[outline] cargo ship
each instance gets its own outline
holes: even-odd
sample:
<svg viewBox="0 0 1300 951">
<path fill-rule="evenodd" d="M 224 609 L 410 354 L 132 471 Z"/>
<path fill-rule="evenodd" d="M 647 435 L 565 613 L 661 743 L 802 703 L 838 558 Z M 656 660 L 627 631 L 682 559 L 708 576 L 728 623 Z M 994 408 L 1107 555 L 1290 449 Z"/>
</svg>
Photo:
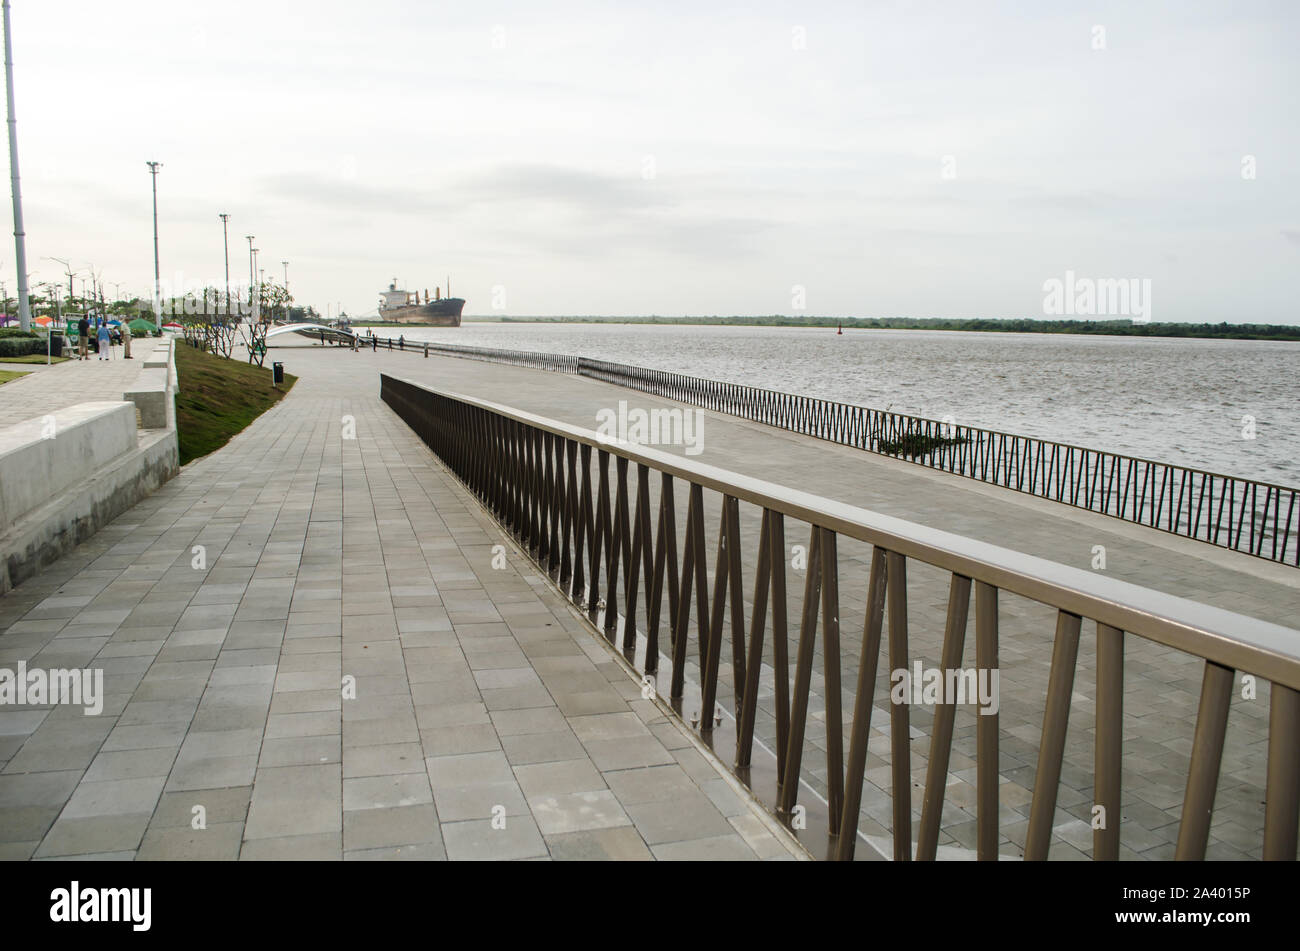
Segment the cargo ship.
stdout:
<svg viewBox="0 0 1300 951">
<path fill-rule="evenodd" d="M 450 296 L 450 285 L 449 278 L 447 285 L 448 295 L 443 297 L 440 287 L 435 287 L 432 299 L 427 289 L 424 290 L 422 303 L 419 291 L 411 293 L 397 287 L 397 281 L 395 277 L 386 291 L 381 292 L 381 301 L 378 307 L 378 316 L 381 321 L 439 326 L 460 327 L 465 299 Z"/>
</svg>

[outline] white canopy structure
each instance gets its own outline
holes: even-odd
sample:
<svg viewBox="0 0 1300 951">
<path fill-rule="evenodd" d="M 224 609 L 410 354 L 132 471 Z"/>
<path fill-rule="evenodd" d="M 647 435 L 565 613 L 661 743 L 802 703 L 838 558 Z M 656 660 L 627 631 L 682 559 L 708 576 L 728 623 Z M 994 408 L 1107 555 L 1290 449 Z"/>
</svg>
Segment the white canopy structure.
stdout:
<svg viewBox="0 0 1300 951">
<path fill-rule="evenodd" d="M 290 333 L 296 333 L 311 338 L 318 339 L 322 342 L 328 339 L 333 342 L 350 344 L 357 337 L 352 332 L 321 324 L 313 323 L 295 323 L 275 326 L 268 330 L 266 337 L 268 341 L 277 336 Z"/>
</svg>

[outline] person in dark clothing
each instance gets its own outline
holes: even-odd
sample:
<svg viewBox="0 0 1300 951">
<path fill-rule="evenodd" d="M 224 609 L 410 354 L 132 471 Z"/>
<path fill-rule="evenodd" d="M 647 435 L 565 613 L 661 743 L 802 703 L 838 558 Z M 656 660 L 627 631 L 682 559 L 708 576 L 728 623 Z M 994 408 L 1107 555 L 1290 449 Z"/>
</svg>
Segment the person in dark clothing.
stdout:
<svg viewBox="0 0 1300 951">
<path fill-rule="evenodd" d="M 88 351 L 90 324 L 87 317 L 83 315 L 78 322 L 78 335 L 80 359 L 84 360 L 88 359 Z"/>
</svg>

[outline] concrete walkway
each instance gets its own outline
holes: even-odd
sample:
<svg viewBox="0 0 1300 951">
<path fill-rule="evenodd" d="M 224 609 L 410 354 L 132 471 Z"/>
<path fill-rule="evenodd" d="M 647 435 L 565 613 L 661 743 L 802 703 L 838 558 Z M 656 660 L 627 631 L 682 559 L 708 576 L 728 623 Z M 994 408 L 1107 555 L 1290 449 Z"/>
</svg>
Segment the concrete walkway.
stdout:
<svg viewBox="0 0 1300 951">
<path fill-rule="evenodd" d="M 290 365 L 301 378 L 291 394 L 218 453 L 199 461 L 46 571 L 0 599 L 0 666 L 103 669 L 105 704 L 99 716 L 84 716 L 81 706 L 0 707 L 0 857 L 161 859 L 416 858 L 790 858 L 797 852 L 680 727 L 640 693 L 638 685 L 379 397 L 377 374 L 318 362 Z M 40 414 L 55 397 L 46 383 L 95 389 L 124 364 L 64 364 L 0 390 L 0 413 Z"/>
<path fill-rule="evenodd" d="M 115 347 L 113 360 L 101 361 L 92 352 L 88 361 L 73 360 L 48 366 L 44 364 L 0 364 L 3 368 L 33 371 L 0 387 L 0 426 L 42 415 L 75 403 L 122 399 L 122 395 L 137 379 L 144 362 L 138 355 L 152 350 L 152 341 L 133 341 L 134 360 L 122 359 L 122 347 Z"/>
<path fill-rule="evenodd" d="M 896 460 L 716 414 L 705 414 L 700 461 L 1089 570 L 1096 545 L 1104 546 L 1108 575 L 1291 627 L 1300 615 L 1300 570 Z M 1126 642 L 1122 858 L 1171 859 L 1177 835 L 1204 665 L 1198 659 L 1131 636 Z M 359 379 L 381 371 L 518 407 L 594 430 L 601 409 L 680 405 L 590 379 L 474 361 L 386 351 L 353 353 L 319 347 L 278 350 L 290 371 L 311 373 L 320 365 Z M 1055 621 L 1054 609 L 1003 593 L 1001 600 L 1001 853 L 1014 858 L 1024 846 Z M 1258 858 L 1262 839 L 1268 692 L 1266 684 L 1251 698 L 1234 693 L 1208 856 L 1220 859 Z M 1086 624 L 1080 650 L 1051 858 L 1080 859 L 1090 856 L 1095 678 L 1093 624 Z M 940 845 L 970 851 L 975 843 L 975 716 L 959 709 Z M 891 826 L 888 663 L 880 663 L 863 801 L 863 833 L 881 842 Z M 938 570 L 914 562 L 908 569 L 911 657 L 938 667 L 949 578 Z M 841 628 L 847 632 L 842 645 L 845 717 L 850 717 L 870 553 L 868 546 L 840 539 Z M 806 779 L 816 792 L 825 792 L 825 716 L 821 655 L 818 641 L 805 758 Z M 932 711 L 924 706 L 911 708 L 913 782 L 924 782 Z M 745 504 L 741 509 L 745 599 L 749 610 L 759 510 Z M 771 668 L 763 670 L 756 736 L 770 746 L 775 741 Z M 718 498 L 705 493 L 710 578 L 716 542 Z M 803 572 L 788 571 L 791 629 L 797 631 Z M 731 705 L 729 650 L 723 651 L 719 698 L 725 712 Z M 807 527 L 787 524 L 787 545 L 808 544 Z M 913 790 L 914 835 L 919 826 L 920 789 Z M 973 634 L 967 634 L 965 665 L 974 665 Z M 685 486 L 678 484 L 678 514 L 685 512 Z M 657 512 L 658 483 L 650 493 Z M 693 661 L 687 676 L 699 680 Z"/>
</svg>

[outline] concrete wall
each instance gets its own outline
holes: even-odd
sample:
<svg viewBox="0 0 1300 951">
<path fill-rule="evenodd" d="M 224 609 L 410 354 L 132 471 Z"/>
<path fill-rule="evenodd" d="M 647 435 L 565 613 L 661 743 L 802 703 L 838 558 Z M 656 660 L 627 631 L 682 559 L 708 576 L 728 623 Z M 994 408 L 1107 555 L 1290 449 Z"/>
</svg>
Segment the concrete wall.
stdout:
<svg viewBox="0 0 1300 951">
<path fill-rule="evenodd" d="M 174 404 L 175 374 L 171 350 L 166 347 L 162 366 L 143 369 L 135 386 L 143 394 L 150 413 L 147 425 L 137 428 L 137 403 L 129 400 L 78 404 L 0 430 L 0 595 L 35 574 L 169 480 L 180 468 Z"/>
<path fill-rule="evenodd" d="M 96 471 L 136 448 L 138 440 L 135 416 L 131 404 L 124 402 L 92 402 L 79 404 L 0 430 L 0 536 L 28 514 L 65 491 L 90 479 Z"/>
</svg>

